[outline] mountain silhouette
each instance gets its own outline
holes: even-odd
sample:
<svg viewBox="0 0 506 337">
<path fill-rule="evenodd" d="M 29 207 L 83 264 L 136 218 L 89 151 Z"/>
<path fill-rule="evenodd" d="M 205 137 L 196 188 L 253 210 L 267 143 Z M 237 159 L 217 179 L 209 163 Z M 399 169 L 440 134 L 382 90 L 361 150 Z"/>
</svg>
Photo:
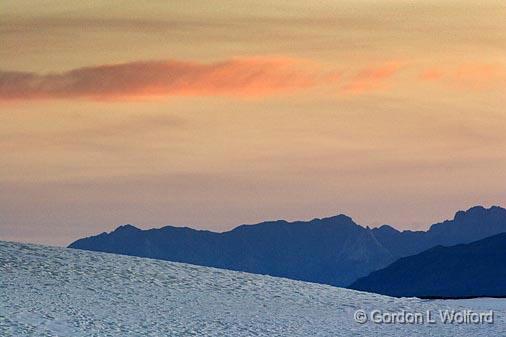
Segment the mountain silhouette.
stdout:
<svg viewBox="0 0 506 337">
<path fill-rule="evenodd" d="M 447 247 L 437 246 L 419 254 L 402 258 L 383 269 L 373 272 L 369 275 L 354 282 L 349 288 L 392 296 L 405 297 L 442 297 L 446 298 L 459 297 L 481 297 L 506 296 L 506 232 L 474 242 Z"/>
<path fill-rule="evenodd" d="M 388 265 L 399 258 L 419 253 L 429 248 L 439 245 L 446 246 L 470 242 L 506 231 L 506 209 L 494 206 L 488 209 L 478 206 L 465 211 L 458 211 L 453 219 L 432 225 L 428 231 L 399 231 L 387 225 L 376 228 L 363 227 L 357 224 L 348 216 L 342 215 L 308 221 L 287 222 L 282 220 L 249 225 L 242 225 L 230 231 L 219 233 L 196 229 L 167 226 L 157 229 L 142 230 L 130 225 L 119 226 L 115 231 L 77 240 L 68 246 L 73 248 L 152 258 L 268 275 L 339 286 L 347 286 L 359 278 Z"/>
</svg>

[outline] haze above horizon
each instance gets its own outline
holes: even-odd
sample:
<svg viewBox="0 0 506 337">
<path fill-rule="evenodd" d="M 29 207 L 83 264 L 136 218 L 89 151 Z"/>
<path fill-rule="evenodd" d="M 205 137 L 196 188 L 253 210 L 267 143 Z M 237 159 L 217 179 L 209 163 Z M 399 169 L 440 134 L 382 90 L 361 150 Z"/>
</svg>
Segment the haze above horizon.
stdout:
<svg viewBox="0 0 506 337">
<path fill-rule="evenodd" d="M 353 215 L 356 223 L 372 226 L 389 224 L 399 229 L 425 229 L 427 225 L 452 217 L 455 211 L 479 204 L 505 206 L 506 156 L 506 7 L 502 1 L 335 1 L 325 0 L 311 5 L 304 1 L 218 1 L 212 4 L 195 1 L 123 1 L 120 6 L 105 0 L 72 2 L 57 0 L 38 2 L 22 0 L 3 3 L 0 17 L 0 239 L 64 245 L 76 238 L 106 230 L 125 222 L 153 228 L 168 224 L 223 231 L 237 225 L 281 218 L 291 221 L 338 213 Z"/>
</svg>

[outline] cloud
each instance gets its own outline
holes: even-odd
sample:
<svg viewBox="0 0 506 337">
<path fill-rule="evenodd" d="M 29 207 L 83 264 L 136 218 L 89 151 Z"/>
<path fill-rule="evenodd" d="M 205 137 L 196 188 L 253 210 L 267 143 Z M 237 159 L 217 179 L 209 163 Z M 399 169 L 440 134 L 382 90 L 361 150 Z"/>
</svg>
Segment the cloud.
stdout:
<svg viewBox="0 0 506 337">
<path fill-rule="evenodd" d="M 419 78 L 425 81 L 436 81 L 441 79 L 444 75 L 444 71 L 438 68 L 431 68 L 423 70 L 420 74 Z"/>
<path fill-rule="evenodd" d="M 502 65 L 498 64 L 466 63 L 452 67 L 442 68 L 430 68 L 423 70 L 420 74 L 419 78 L 424 81 L 440 82 L 453 87 L 464 89 L 486 89 L 498 86 L 504 86 L 506 83 L 506 67 Z"/>
<path fill-rule="evenodd" d="M 386 88 L 386 81 L 394 76 L 402 67 L 404 63 L 394 61 L 375 66 L 365 68 L 360 71 L 347 82 L 343 87 L 343 92 L 354 94 L 358 94 Z"/>
<path fill-rule="evenodd" d="M 30 72 L 8 71 L 0 71 L 0 101 L 55 99 L 82 99 L 104 101 L 123 101 L 175 96 L 207 96 L 258 97 L 295 92 L 299 90 L 325 86 L 336 88 L 340 95 L 359 95 L 374 91 L 392 89 L 394 77 L 407 66 L 407 62 L 393 61 L 372 65 L 368 65 L 351 72 L 324 69 L 315 62 L 298 59 L 278 57 L 255 57 L 251 58 L 234 58 L 220 62 L 208 63 L 175 60 L 161 61 L 144 61 L 83 67 L 63 72 L 42 74 Z M 447 67 L 429 67 L 419 72 L 418 79 L 424 82 L 440 82 L 461 89 L 481 89 L 506 84 L 506 68 L 500 65 L 471 63 Z M 415 77 L 411 82 L 417 82 Z"/>
<path fill-rule="evenodd" d="M 309 62 L 286 58 L 245 58 L 228 60 L 223 62 L 209 63 L 188 62 L 175 60 L 167 61 L 134 62 L 81 68 L 59 73 L 40 74 L 27 72 L 7 71 L 0 71 L 0 100 L 64 99 L 75 98 L 82 98 L 100 100 L 120 100 L 151 97 L 224 95 L 237 96 L 250 96 L 267 95 L 310 87 L 318 84 L 319 74 Z"/>
</svg>

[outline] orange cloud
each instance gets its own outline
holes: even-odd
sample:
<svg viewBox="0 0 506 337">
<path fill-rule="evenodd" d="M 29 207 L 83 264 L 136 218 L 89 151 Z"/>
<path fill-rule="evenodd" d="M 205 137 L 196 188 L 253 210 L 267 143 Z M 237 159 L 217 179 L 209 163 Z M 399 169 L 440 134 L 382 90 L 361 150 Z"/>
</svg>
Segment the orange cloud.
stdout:
<svg viewBox="0 0 506 337">
<path fill-rule="evenodd" d="M 227 61 L 207 64 L 194 62 L 168 61 L 137 62 L 80 68 L 62 73 L 41 74 L 25 72 L 0 71 L 0 100 L 60 99 L 79 98 L 107 100 L 179 95 L 232 95 L 245 96 L 266 95 L 310 87 L 317 84 L 319 75 L 311 69 L 313 65 L 298 60 L 283 58 L 248 58 L 246 59 L 232 59 Z"/>
<path fill-rule="evenodd" d="M 420 79 L 427 81 L 433 81 L 440 80 L 445 75 L 443 71 L 441 69 L 437 68 L 431 68 L 429 69 L 423 70 L 420 75 Z"/>
<path fill-rule="evenodd" d="M 366 92 L 385 88 L 385 81 L 392 77 L 400 70 L 404 63 L 396 62 L 389 62 L 382 65 L 365 68 L 353 77 L 351 79 L 348 83 L 342 87 L 345 92 L 358 94 Z"/>
<path fill-rule="evenodd" d="M 464 64 L 457 68 L 454 75 L 454 79 L 464 85 L 479 88 L 483 88 L 498 82 L 503 82 L 506 78 L 506 68 L 502 66 L 495 64 Z"/>
<path fill-rule="evenodd" d="M 0 71 L 0 101 L 51 99 L 127 100 L 174 96 L 229 96 L 240 97 L 263 96 L 284 93 L 320 86 L 334 86 L 341 94 L 358 95 L 377 90 L 391 89 L 392 80 L 407 63 L 394 61 L 372 66 L 366 66 L 348 76 L 343 76 L 334 69 L 322 69 L 318 64 L 303 60 L 277 57 L 258 57 L 256 58 L 239 58 L 213 63 L 204 63 L 176 60 L 135 62 L 78 68 L 67 72 L 42 74 L 28 72 Z M 419 73 L 419 80 L 440 82 L 459 88 L 481 89 L 494 85 L 506 83 L 506 68 L 499 65 L 475 64 L 466 64 L 453 67 L 427 68 Z"/>
<path fill-rule="evenodd" d="M 419 78 L 425 81 L 438 81 L 455 87 L 473 89 L 483 89 L 492 87 L 496 85 L 502 85 L 506 84 L 506 67 L 498 64 L 467 63 L 454 67 L 445 69 L 437 68 L 432 68 L 422 71 Z"/>
</svg>

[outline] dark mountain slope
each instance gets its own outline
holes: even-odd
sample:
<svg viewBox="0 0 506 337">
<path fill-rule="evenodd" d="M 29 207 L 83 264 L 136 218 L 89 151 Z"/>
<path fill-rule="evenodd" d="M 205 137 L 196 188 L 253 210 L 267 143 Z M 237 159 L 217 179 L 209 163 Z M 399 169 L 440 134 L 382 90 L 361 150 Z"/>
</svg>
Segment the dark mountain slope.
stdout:
<svg viewBox="0 0 506 337">
<path fill-rule="evenodd" d="M 352 284 L 349 288 L 393 296 L 449 297 L 498 296 L 506 296 L 506 232 L 471 243 L 457 245 L 449 247 L 437 246 L 419 254 L 402 258 L 383 269 L 376 271 Z"/>
</svg>

